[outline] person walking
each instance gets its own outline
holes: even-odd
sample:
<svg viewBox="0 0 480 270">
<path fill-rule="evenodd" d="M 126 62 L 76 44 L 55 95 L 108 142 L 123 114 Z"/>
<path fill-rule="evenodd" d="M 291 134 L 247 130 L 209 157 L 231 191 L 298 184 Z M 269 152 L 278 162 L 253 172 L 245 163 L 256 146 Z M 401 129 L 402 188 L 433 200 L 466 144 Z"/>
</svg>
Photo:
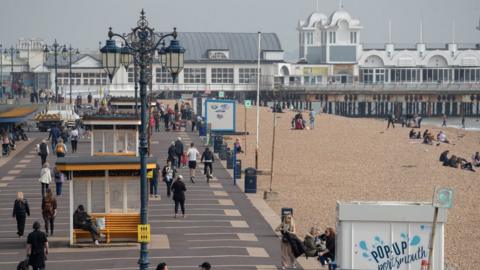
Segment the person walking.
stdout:
<svg viewBox="0 0 480 270">
<path fill-rule="evenodd" d="M 2 155 L 4 156 L 8 156 L 9 153 L 10 141 L 8 133 L 5 131 L 3 131 L 1 137 L 2 135 Z"/>
<path fill-rule="evenodd" d="M 390 126 L 391 124 L 394 129 L 395 127 L 394 123 L 395 121 L 395 115 L 392 113 L 388 115 L 388 117 L 387 122 L 388 120 L 387 126 L 387 130 Z"/>
<path fill-rule="evenodd" d="M 156 198 L 157 196 L 158 198 L 158 178 L 160 167 L 161 166 L 157 163 L 155 168 L 152 171 L 152 177 L 150 180 L 150 195 Z"/>
<path fill-rule="evenodd" d="M 45 164 L 47 157 L 49 153 L 49 149 L 47 143 L 48 142 L 44 139 L 38 146 L 37 152 L 38 154 L 41 158 L 41 165 Z"/>
<path fill-rule="evenodd" d="M 156 270 L 168 270 L 168 267 L 166 263 L 164 262 L 162 262 L 157 265 Z"/>
<path fill-rule="evenodd" d="M 183 175 L 179 175 L 176 180 L 172 185 L 171 189 L 173 193 L 173 198 L 175 205 L 175 209 L 174 207 L 175 213 L 174 218 L 178 217 L 177 216 L 179 204 L 182 212 L 182 217 L 185 218 L 185 193 L 187 189 L 185 183 L 181 180 L 183 180 Z"/>
<path fill-rule="evenodd" d="M 47 162 L 43 164 L 42 167 L 40 174 L 39 182 L 41 183 L 41 189 L 42 199 L 45 195 L 45 191 L 49 188 L 49 186 L 52 182 L 51 174 L 51 170 L 49 168 L 49 163 Z"/>
<path fill-rule="evenodd" d="M 290 238 L 295 235 L 296 231 L 295 223 L 293 219 L 292 215 L 286 215 L 283 219 L 281 224 L 277 227 L 275 231 L 281 232 L 282 236 L 281 245 L 281 259 L 282 269 L 286 269 L 287 267 L 291 267 L 295 268 L 295 257 L 292 248 Z"/>
<path fill-rule="evenodd" d="M 172 162 L 169 160 L 167 160 L 167 165 L 162 169 L 162 173 L 163 181 L 166 183 L 167 187 L 167 197 L 170 197 L 171 191 L 171 187 L 174 177 L 175 179 L 176 174 L 176 170 L 174 166 L 172 166 Z"/>
<path fill-rule="evenodd" d="M 188 160 L 188 164 L 190 171 L 190 179 L 192 183 L 195 183 L 194 178 L 195 178 L 195 174 L 196 164 L 197 160 L 200 155 L 199 151 L 195 148 L 194 143 L 192 142 L 188 151 L 187 152 Z"/>
<path fill-rule="evenodd" d="M 442 118 L 442 127 L 447 127 L 447 116 L 445 113 Z"/>
<path fill-rule="evenodd" d="M 159 113 L 160 112 L 156 111 L 155 110 L 154 115 L 155 131 L 158 132 L 160 131 L 160 118 Z"/>
<path fill-rule="evenodd" d="M 168 149 L 168 161 L 170 161 L 172 165 L 172 166 L 176 166 L 176 150 L 175 143 L 176 142 L 172 141 L 170 147 Z"/>
<path fill-rule="evenodd" d="M 23 192 L 17 192 L 17 197 L 14 203 L 13 212 L 12 217 L 16 218 L 17 224 L 17 236 L 22 237 L 24 233 L 26 219 L 27 215 L 30 216 L 30 212 L 29 205 L 26 199 L 24 199 L 24 195 Z"/>
<path fill-rule="evenodd" d="M 313 108 L 312 108 L 309 113 L 310 129 L 314 129 L 315 125 L 315 119 L 316 113 Z"/>
<path fill-rule="evenodd" d="M 57 202 L 55 198 L 52 193 L 51 189 L 47 189 L 46 194 L 46 195 L 42 200 L 42 214 L 45 224 L 45 231 L 48 236 L 49 226 L 50 228 L 50 236 L 54 235 L 53 234 L 54 228 L 54 220 L 57 213 Z"/>
<path fill-rule="evenodd" d="M 73 225 L 74 229 L 80 229 L 85 230 L 90 232 L 93 241 L 95 245 L 99 245 L 98 239 L 102 236 L 101 235 L 99 231 L 95 225 L 94 225 L 90 216 L 85 210 L 83 205 L 79 205 L 74 213 L 73 218 Z"/>
<path fill-rule="evenodd" d="M 55 152 L 56 146 L 61 133 L 57 126 L 55 126 L 50 129 L 48 140 L 51 140 L 51 143 L 52 151 Z"/>
<path fill-rule="evenodd" d="M 210 147 L 206 147 L 203 153 L 202 152 L 201 160 L 204 164 L 204 174 L 207 178 L 207 183 L 209 180 L 209 176 L 211 177 L 213 176 L 213 167 L 212 165 L 214 161 L 214 155 L 209 148 Z M 207 169 L 209 169 L 209 175 L 207 174 Z"/>
<path fill-rule="evenodd" d="M 184 151 L 184 146 L 181 140 L 181 136 L 180 138 L 179 136 L 175 142 L 175 151 L 177 159 L 178 168 L 180 168 L 181 164 L 181 159 L 183 155 Z"/>
<path fill-rule="evenodd" d="M 33 224 L 33 231 L 28 235 L 27 242 L 27 255 L 29 259 L 29 263 L 33 270 L 45 270 L 45 262 L 47 258 L 49 246 L 48 245 L 47 235 L 44 232 L 40 231 L 40 224 L 37 220 Z"/>
<path fill-rule="evenodd" d="M 77 127 L 76 127 L 71 131 L 70 136 L 70 140 L 72 149 L 72 153 L 75 153 L 77 150 L 77 146 L 79 138 L 79 132 Z"/>
<path fill-rule="evenodd" d="M 57 170 L 57 167 L 54 167 L 53 174 L 54 172 L 54 177 L 56 188 L 56 194 L 57 196 L 61 196 L 62 191 L 62 187 L 65 180 L 65 174 L 64 174 L 60 171 Z"/>
<path fill-rule="evenodd" d="M 461 123 L 463 129 L 467 128 L 465 126 L 465 116 L 462 116 Z"/>
<path fill-rule="evenodd" d="M 64 157 L 67 152 L 67 148 L 65 144 L 64 143 L 63 139 L 59 138 L 61 139 L 58 139 L 58 143 L 57 143 L 55 148 L 55 152 L 57 156 L 57 158 Z"/>
</svg>

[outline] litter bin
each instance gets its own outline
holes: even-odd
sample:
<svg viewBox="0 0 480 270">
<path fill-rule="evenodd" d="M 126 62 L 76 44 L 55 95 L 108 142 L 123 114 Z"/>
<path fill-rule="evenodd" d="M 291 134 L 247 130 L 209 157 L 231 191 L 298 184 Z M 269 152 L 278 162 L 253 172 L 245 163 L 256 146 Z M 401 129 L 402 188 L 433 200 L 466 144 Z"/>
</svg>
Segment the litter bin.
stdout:
<svg viewBox="0 0 480 270">
<path fill-rule="evenodd" d="M 235 175 L 234 174 L 235 179 L 241 179 L 242 171 L 241 160 L 239 160 L 237 159 L 235 163 L 236 168 L 235 168 L 234 173 Z"/>
<path fill-rule="evenodd" d="M 283 222 L 283 218 L 284 219 L 286 215 L 292 215 L 293 217 L 293 208 L 283 207 L 285 208 L 281 208 L 281 218 Z"/>
<path fill-rule="evenodd" d="M 219 155 L 219 159 L 222 160 L 226 160 L 227 158 L 227 144 L 222 144 L 220 148 Z"/>
<path fill-rule="evenodd" d="M 231 148 L 227 148 L 226 154 L 226 158 L 227 164 L 226 162 L 227 169 L 233 169 L 233 154 L 231 150 L 229 149 Z"/>
<path fill-rule="evenodd" d="M 219 153 L 220 151 L 220 149 L 223 143 L 223 136 L 219 135 L 216 135 L 214 138 L 214 153 Z"/>
<path fill-rule="evenodd" d="M 257 189 L 257 172 L 255 168 L 250 167 L 245 169 L 245 174 L 244 187 L 245 193 L 256 193 Z"/>
</svg>

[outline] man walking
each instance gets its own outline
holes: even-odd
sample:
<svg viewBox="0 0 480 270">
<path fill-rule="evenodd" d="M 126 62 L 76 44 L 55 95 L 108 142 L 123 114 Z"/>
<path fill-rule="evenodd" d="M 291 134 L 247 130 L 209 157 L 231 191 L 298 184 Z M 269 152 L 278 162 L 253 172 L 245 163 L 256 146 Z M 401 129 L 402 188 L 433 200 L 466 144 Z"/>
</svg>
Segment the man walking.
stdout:
<svg viewBox="0 0 480 270">
<path fill-rule="evenodd" d="M 45 138 L 38 146 L 37 152 L 38 154 L 41 158 L 41 165 L 45 164 L 47 157 L 49 153 L 49 150 Z"/>
<path fill-rule="evenodd" d="M 51 127 L 48 139 L 50 140 L 51 138 L 51 143 L 52 151 L 55 152 L 56 144 L 57 146 L 58 138 L 59 138 L 61 134 L 60 131 L 57 126 Z"/>
<path fill-rule="evenodd" d="M 388 117 L 387 130 L 390 126 L 390 123 L 394 129 L 395 127 L 394 123 L 395 121 L 395 117 L 393 113 L 391 113 L 391 115 L 390 113 Z"/>
<path fill-rule="evenodd" d="M 176 142 L 172 141 L 170 147 L 168 149 L 168 156 L 167 160 L 170 161 L 173 166 L 177 165 L 176 164 L 176 150 L 175 143 Z"/>
<path fill-rule="evenodd" d="M 172 167 L 172 162 L 169 160 L 167 160 L 167 165 L 163 167 L 162 173 L 163 181 L 166 183 L 167 187 L 167 197 L 170 197 L 171 191 L 171 186 L 176 174 L 176 170 L 173 165 Z"/>
<path fill-rule="evenodd" d="M 200 154 L 198 150 L 195 147 L 193 142 L 192 142 L 188 151 L 187 152 L 188 160 L 188 164 L 190 171 L 190 179 L 192 183 L 195 183 L 194 179 L 195 177 L 195 173 L 197 158 Z"/>
<path fill-rule="evenodd" d="M 175 142 L 175 151 L 177 158 L 177 163 L 179 169 L 181 165 L 181 159 L 183 155 L 184 151 L 184 146 L 181 140 L 181 136 L 180 138 L 179 136 Z"/>
<path fill-rule="evenodd" d="M 316 114 L 314 110 L 312 109 L 314 108 L 312 108 L 309 113 L 310 127 L 310 129 L 314 129 L 315 125 L 315 118 Z"/>
<path fill-rule="evenodd" d="M 445 113 L 443 116 L 442 123 L 442 127 L 447 127 L 447 117 Z"/>
<path fill-rule="evenodd" d="M 27 240 L 27 255 L 29 258 L 29 265 L 31 265 L 33 270 L 41 270 L 45 269 L 46 254 L 48 256 L 48 243 L 47 236 L 44 232 L 40 231 L 40 224 L 37 220 L 33 224 L 33 229 L 34 231 L 29 234 Z"/>
</svg>

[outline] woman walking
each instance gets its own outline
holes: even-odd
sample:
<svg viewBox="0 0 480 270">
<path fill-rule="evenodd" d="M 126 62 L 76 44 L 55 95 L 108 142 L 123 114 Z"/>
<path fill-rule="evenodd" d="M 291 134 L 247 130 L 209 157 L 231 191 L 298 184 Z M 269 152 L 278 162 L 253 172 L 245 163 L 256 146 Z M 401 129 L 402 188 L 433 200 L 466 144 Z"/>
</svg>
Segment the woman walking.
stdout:
<svg viewBox="0 0 480 270">
<path fill-rule="evenodd" d="M 9 152 L 10 140 L 7 132 L 5 131 L 3 131 L 1 136 L 2 144 L 2 155 L 4 156 L 8 156 Z"/>
<path fill-rule="evenodd" d="M 57 170 L 57 167 L 54 167 L 54 176 L 56 187 L 56 196 L 61 196 L 62 190 L 62 186 L 65 180 L 65 176 L 62 172 Z"/>
<path fill-rule="evenodd" d="M 172 182 L 176 175 L 176 171 L 175 167 L 172 166 L 172 162 L 169 160 L 167 160 L 167 165 L 163 167 L 162 173 L 163 181 L 166 183 L 167 187 L 167 197 L 170 197 L 171 191 Z"/>
<path fill-rule="evenodd" d="M 16 218 L 17 224 L 17 236 L 22 237 L 24 233 L 25 223 L 27 214 L 29 216 L 30 216 L 30 212 L 28 203 L 26 199 L 24 199 L 24 195 L 23 192 L 17 192 L 17 197 L 14 203 L 13 211 L 13 215 L 12 216 Z"/>
<path fill-rule="evenodd" d="M 65 155 L 67 152 L 67 148 L 65 144 L 64 143 L 63 139 L 60 138 L 58 141 L 57 145 L 55 147 L 55 152 L 57 156 L 57 158 L 61 157 L 65 157 Z"/>
<path fill-rule="evenodd" d="M 42 200 L 42 215 L 45 222 L 45 231 L 48 235 L 49 227 L 50 224 L 50 236 L 53 235 L 54 227 L 54 221 L 57 211 L 57 202 L 55 198 L 52 193 L 51 189 L 47 189 L 46 194 L 46 195 Z"/>
<path fill-rule="evenodd" d="M 45 190 L 48 189 L 50 184 L 52 183 L 51 172 L 49 168 L 49 163 L 47 162 L 43 164 L 40 175 L 39 181 L 41 184 L 41 190 L 42 198 L 45 197 Z"/>
<path fill-rule="evenodd" d="M 45 139 L 41 141 L 43 142 L 39 144 L 37 150 L 38 155 L 41 157 L 41 165 L 43 165 L 46 161 L 47 157 L 49 153 L 49 148 L 47 144 L 47 140 Z"/>
<path fill-rule="evenodd" d="M 72 149 L 72 153 L 75 153 L 77 151 L 77 147 L 79 136 L 79 132 L 77 127 L 76 127 L 71 131 L 70 136 L 70 140 Z"/>
<path fill-rule="evenodd" d="M 183 177 L 182 175 L 179 175 L 176 180 L 172 185 L 171 189 L 173 193 L 173 199 L 175 203 L 175 214 L 174 218 L 178 217 L 177 216 L 178 210 L 178 206 L 180 205 L 182 213 L 182 217 L 185 218 L 185 204 L 184 206 L 185 200 L 185 195 L 186 187 L 184 182 L 182 181 Z"/>
<path fill-rule="evenodd" d="M 275 230 L 281 232 L 282 236 L 281 245 L 281 257 L 282 269 L 286 269 L 287 267 L 291 267 L 295 268 L 295 257 L 293 253 L 292 247 L 290 243 L 290 238 L 294 236 L 296 231 L 295 224 L 292 215 L 286 215 L 283 219 L 282 223 Z"/>
</svg>

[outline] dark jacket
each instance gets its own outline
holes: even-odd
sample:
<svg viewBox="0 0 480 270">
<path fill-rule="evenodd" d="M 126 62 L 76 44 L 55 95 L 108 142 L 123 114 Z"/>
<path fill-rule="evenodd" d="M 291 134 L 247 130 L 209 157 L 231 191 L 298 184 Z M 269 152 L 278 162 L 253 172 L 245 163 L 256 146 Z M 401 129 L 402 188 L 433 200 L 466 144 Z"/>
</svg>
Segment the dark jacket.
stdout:
<svg viewBox="0 0 480 270">
<path fill-rule="evenodd" d="M 30 216 L 30 212 L 29 207 L 27 200 L 23 199 L 23 201 L 17 199 L 14 203 L 13 212 L 12 216 L 14 217 L 19 216 L 26 216 L 26 215 Z"/>
<path fill-rule="evenodd" d="M 53 197 L 51 201 L 47 201 L 44 199 L 42 199 L 42 205 L 41 203 L 42 212 L 42 216 L 45 218 L 52 218 L 55 216 L 55 212 L 57 208 L 57 202 L 55 198 L 54 199 Z"/>
<path fill-rule="evenodd" d="M 184 150 L 184 147 L 182 142 L 178 140 L 176 141 L 175 142 L 175 153 L 178 155 L 183 154 Z"/>
<path fill-rule="evenodd" d="M 52 127 L 49 134 L 49 138 L 47 139 L 52 139 L 52 141 L 56 141 L 60 136 L 60 131 L 57 127 L 53 127 L 53 129 Z"/>
<path fill-rule="evenodd" d="M 449 159 L 447 155 L 448 155 L 448 151 L 443 151 L 445 152 L 442 152 L 439 158 L 440 163 L 441 162 L 445 162 L 449 160 L 447 159 Z"/>
<path fill-rule="evenodd" d="M 175 145 L 171 145 L 168 150 L 168 155 L 169 159 L 173 160 L 174 159 L 176 158 L 176 149 Z"/>
<path fill-rule="evenodd" d="M 296 235 L 286 232 L 284 233 L 282 233 L 288 241 L 291 246 L 294 257 L 297 258 L 303 254 L 305 253 L 305 248 L 302 242 Z"/>
<path fill-rule="evenodd" d="M 44 155 L 47 156 L 48 154 L 48 147 L 46 143 L 42 142 L 39 146 L 39 153 L 40 155 Z"/>
<path fill-rule="evenodd" d="M 90 224 L 91 222 L 91 218 L 87 213 L 86 211 L 81 212 L 77 210 L 74 212 L 73 219 L 73 227 L 76 229 L 80 229 L 84 228 Z"/>
<path fill-rule="evenodd" d="M 205 161 L 209 161 L 214 162 L 214 156 L 213 151 L 212 153 L 209 149 L 208 151 L 205 150 L 202 154 L 201 158 L 201 162 Z"/>
<path fill-rule="evenodd" d="M 176 180 L 172 185 L 171 189 L 173 193 L 173 200 L 178 201 L 186 200 L 185 199 L 185 191 L 187 190 L 184 182 L 180 180 Z"/>
<path fill-rule="evenodd" d="M 330 258 L 333 262 L 335 259 L 335 237 L 327 237 L 326 242 L 326 247 L 328 251 L 324 256 L 325 257 Z"/>
</svg>

